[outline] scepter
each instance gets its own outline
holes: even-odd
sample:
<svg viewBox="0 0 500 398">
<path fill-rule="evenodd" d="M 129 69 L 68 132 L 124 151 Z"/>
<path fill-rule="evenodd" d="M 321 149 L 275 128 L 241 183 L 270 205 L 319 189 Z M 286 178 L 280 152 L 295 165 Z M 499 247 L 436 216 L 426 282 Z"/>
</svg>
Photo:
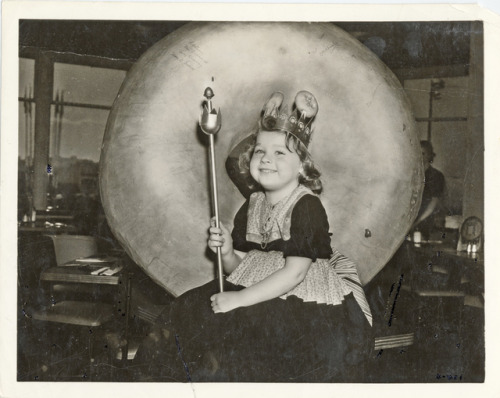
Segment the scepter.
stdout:
<svg viewBox="0 0 500 398">
<path fill-rule="evenodd" d="M 209 136 L 210 167 L 211 173 L 212 200 L 215 218 L 215 224 L 216 228 L 220 228 L 218 205 L 217 184 L 215 158 L 215 148 L 214 137 L 219 131 L 221 127 L 221 112 L 213 108 L 211 99 L 212 99 L 214 95 L 213 90 L 209 87 L 207 87 L 204 92 L 204 96 L 207 100 L 200 118 L 199 124 L 202 131 Z M 216 246 L 217 263 L 219 282 L 219 288 L 220 292 L 223 292 L 223 269 L 222 265 L 221 248 Z"/>
</svg>

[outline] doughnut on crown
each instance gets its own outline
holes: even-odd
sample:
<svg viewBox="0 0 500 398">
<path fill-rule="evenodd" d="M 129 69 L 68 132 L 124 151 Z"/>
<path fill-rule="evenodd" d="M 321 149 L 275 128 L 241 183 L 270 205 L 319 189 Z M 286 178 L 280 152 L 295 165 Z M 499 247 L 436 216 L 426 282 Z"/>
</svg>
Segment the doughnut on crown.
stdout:
<svg viewBox="0 0 500 398">
<path fill-rule="evenodd" d="M 296 136 L 307 148 L 311 140 L 312 130 L 312 123 L 318 112 L 318 104 L 314 95 L 307 91 L 299 91 L 296 96 L 290 113 L 287 113 L 282 107 L 284 96 L 281 92 L 274 92 L 264 105 L 261 124 L 264 129 L 271 130 L 285 131 Z"/>
</svg>

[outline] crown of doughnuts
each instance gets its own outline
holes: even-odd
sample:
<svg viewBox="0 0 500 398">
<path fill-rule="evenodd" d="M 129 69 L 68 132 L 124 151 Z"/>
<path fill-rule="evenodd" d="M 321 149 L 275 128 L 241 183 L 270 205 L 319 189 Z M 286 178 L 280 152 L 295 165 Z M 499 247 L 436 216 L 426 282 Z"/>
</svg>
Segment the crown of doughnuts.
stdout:
<svg viewBox="0 0 500 398">
<path fill-rule="evenodd" d="M 263 110 L 263 114 L 261 120 L 261 124 L 264 129 L 273 131 L 274 130 L 284 131 L 294 135 L 307 147 L 311 141 L 312 129 L 312 122 L 318 112 L 318 104 L 313 94 L 307 91 L 299 91 L 296 95 L 291 113 L 286 113 L 281 107 L 283 102 L 284 96 L 281 92 L 274 92 L 265 104 Z"/>
</svg>

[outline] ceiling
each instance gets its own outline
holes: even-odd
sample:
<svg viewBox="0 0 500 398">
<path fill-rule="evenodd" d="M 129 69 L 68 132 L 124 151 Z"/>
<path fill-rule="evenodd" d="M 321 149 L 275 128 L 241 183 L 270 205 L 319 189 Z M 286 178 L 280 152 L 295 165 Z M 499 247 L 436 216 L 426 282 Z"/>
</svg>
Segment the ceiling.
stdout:
<svg viewBox="0 0 500 398">
<path fill-rule="evenodd" d="M 483 31 L 471 32 L 471 27 L 478 27 L 482 30 L 482 25 L 472 24 L 468 21 L 448 22 L 343 22 L 333 23 L 350 33 L 375 52 L 392 70 L 425 69 L 441 70 L 440 74 L 453 75 L 452 70 L 459 70 L 467 73 L 469 62 L 469 48 L 472 33 L 481 35 Z M 20 56 L 30 56 L 34 49 L 99 57 L 134 62 L 153 44 L 186 23 L 188 21 L 132 21 L 62 20 L 21 20 L 19 27 Z"/>
</svg>

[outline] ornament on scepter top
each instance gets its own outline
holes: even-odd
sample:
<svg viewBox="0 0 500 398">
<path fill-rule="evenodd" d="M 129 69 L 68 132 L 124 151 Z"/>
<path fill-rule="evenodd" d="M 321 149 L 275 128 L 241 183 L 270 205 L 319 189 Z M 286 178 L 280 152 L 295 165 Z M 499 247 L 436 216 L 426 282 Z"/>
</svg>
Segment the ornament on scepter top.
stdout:
<svg viewBox="0 0 500 398">
<path fill-rule="evenodd" d="M 203 132 L 208 135 L 213 135 L 217 134 L 221 127 L 221 113 L 219 108 L 218 112 L 212 105 L 212 99 L 215 95 L 213 91 L 210 87 L 207 87 L 204 92 L 204 96 L 206 99 L 206 103 L 203 108 L 203 111 L 200 117 L 200 127 Z"/>
</svg>

